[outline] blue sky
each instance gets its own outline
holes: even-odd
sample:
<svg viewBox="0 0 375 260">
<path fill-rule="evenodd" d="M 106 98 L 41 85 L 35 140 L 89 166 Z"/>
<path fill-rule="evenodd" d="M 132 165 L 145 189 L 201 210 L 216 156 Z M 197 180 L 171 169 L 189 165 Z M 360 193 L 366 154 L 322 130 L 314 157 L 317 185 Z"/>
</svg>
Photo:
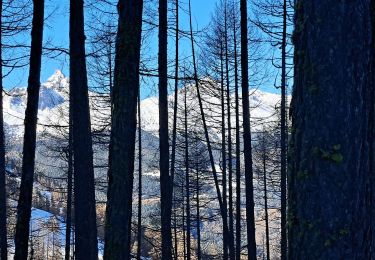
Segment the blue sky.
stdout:
<svg viewBox="0 0 375 260">
<path fill-rule="evenodd" d="M 52 46 L 68 48 L 69 42 L 69 0 L 60 1 L 56 0 L 46 0 L 46 22 L 44 30 L 44 38 L 45 46 Z M 192 0 L 193 26 L 195 30 L 201 30 L 209 25 L 210 20 L 216 4 L 218 0 Z M 55 58 L 48 57 L 44 54 L 42 65 L 41 82 L 44 82 L 58 69 L 68 76 L 69 68 L 69 59 L 67 55 L 61 55 Z M 7 89 L 18 87 L 27 87 L 28 69 L 29 68 L 25 67 L 14 71 L 4 79 L 4 84 Z M 156 95 L 157 81 L 154 77 L 146 84 L 142 83 L 142 99 L 151 95 Z M 154 64 L 150 65 L 155 69 L 157 66 L 157 29 L 154 34 L 148 41 L 151 54 L 154 58 Z M 186 38 L 181 40 L 180 45 L 180 59 L 190 56 L 191 50 L 190 41 Z M 180 24 L 182 30 L 189 30 L 189 23 L 188 16 L 182 11 L 180 11 Z M 272 92 L 279 92 L 273 86 L 273 79 L 272 82 L 264 82 L 261 87 L 264 90 Z M 20 37 L 24 43 L 30 45 L 30 32 L 19 37 Z M 171 36 L 169 44 L 171 60 L 174 52 L 174 40 Z M 187 11 L 187 0 L 180 0 L 183 9 Z M 86 15 L 86 23 L 90 23 L 88 15 Z M 28 60 L 28 49 L 24 54 Z M 155 23 L 157 23 L 157 16 L 155 16 Z M 86 48 L 88 53 L 90 48 Z"/>
<path fill-rule="evenodd" d="M 52 0 L 46 0 L 46 10 L 45 14 L 47 18 L 44 30 L 44 42 L 55 46 L 67 48 L 69 43 L 69 1 L 67 0 L 62 1 Z M 193 20 L 195 29 L 206 27 L 209 22 L 211 14 L 215 6 L 216 0 L 192 0 Z M 68 75 L 69 65 L 68 67 L 69 61 L 65 54 L 55 58 L 49 58 L 44 55 L 42 65 L 41 82 L 45 81 L 53 74 L 56 69 L 62 70 L 64 74 Z M 28 68 L 26 67 L 22 69 L 18 69 L 4 79 L 4 85 L 8 88 L 27 86 Z M 21 36 L 19 36 L 22 41 L 29 45 L 30 43 L 30 33 L 28 32 Z M 186 29 L 188 29 L 188 22 L 187 17 L 181 17 L 181 26 Z M 24 54 L 28 54 L 28 50 L 27 52 Z"/>
</svg>

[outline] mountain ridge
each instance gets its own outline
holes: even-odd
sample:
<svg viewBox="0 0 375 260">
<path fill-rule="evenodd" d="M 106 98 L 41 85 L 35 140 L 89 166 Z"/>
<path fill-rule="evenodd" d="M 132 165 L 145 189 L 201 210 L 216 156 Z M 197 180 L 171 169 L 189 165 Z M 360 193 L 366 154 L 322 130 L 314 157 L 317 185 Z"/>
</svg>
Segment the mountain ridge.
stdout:
<svg viewBox="0 0 375 260">
<path fill-rule="evenodd" d="M 39 102 L 38 121 L 39 125 L 58 124 L 62 121 L 66 124 L 67 113 L 69 97 L 69 78 L 64 75 L 60 70 L 56 70 L 54 74 L 49 77 L 46 82 L 41 84 Z M 24 112 L 26 107 L 27 99 L 27 88 L 18 87 L 11 90 L 8 95 L 4 95 L 4 120 L 6 124 L 12 127 L 19 127 L 23 125 Z M 271 118 L 275 116 L 275 109 L 280 101 L 280 95 L 259 90 L 260 89 L 252 89 L 250 101 L 252 108 L 251 110 L 252 120 Z M 142 128 L 143 130 L 157 134 L 158 130 L 158 98 L 153 96 L 142 100 L 141 103 Z M 105 96 L 105 94 L 99 94 L 90 91 L 89 94 L 91 98 L 91 116 L 93 120 L 94 129 L 96 127 L 95 119 L 105 117 L 110 115 L 110 104 L 102 104 L 100 108 L 100 113 L 94 109 L 98 106 L 97 102 L 93 103 L 93 99 L 98 96 Z M 182 103 L 184 89 L 189 89 L 188 101 L 191 108 L 197 108 L 197 99 L 194 93 L 195 89 L 192 85 L 188 85 L 179 90 L 179 98 L 178 103 Z M 220 111 L 211 111 L 212 104 L 220 105 L 220 98 L 209 96 L 203 94 L 204 106 L 208 116 Z M 169 102 L 173 104 L 174 96 L 174 92 L 169 95 Z M 234 103 L 232 105 L 232 117 L 234 117 Z M 39 126 L 38 131 L 44 128 Z M 61 118 L 64 113 L 66 118 Z"/>
</svg>

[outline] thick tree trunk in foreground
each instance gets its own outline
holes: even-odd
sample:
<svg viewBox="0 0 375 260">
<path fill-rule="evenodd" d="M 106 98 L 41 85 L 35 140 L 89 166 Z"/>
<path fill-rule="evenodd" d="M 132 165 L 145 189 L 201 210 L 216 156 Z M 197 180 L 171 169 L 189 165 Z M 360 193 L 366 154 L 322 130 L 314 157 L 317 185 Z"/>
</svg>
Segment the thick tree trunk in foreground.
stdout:
<svg viewBox="0 0 375 260">
<path fill-rule="evenodd" d="M 374 106 L 375 84 L 374 80 L 375 70 L 375 1 L 365 0 L 345 1 L 299 0 L 296 4 L 295 32 L 293 38 L 295 45 L 295 76 L 291 114 L 293 123 L 290 149 L 289 200 L 288 229 L 289 241 L 289 259 L 374 259 L 374 169 Z"/>
<path fill-rule="evenodd" d="M 109 169 L 108 174 L 109 180 L 105 235 L 105 247 L 104 258 L 113 260 L 118 259 L 130 259 L 130 230 L 129 225 L 132 213 L 132 197 L 134 168 L 136 133 L 136 129 L 137 101 L 139 93 L 139 71 L 143 4 L 143 0 L 120 0 L 118 3 L 118 10 L 119 14 L 116 50 L 114 84 L 112 100 L 112 126 L 109 156 Z"/>
<path fill-rule="evenodd" d="M 254 209 L 253 179 L 253 173 L 252 150 L 251 138 L 250 115 L 249 93 L 248 56 L 248 45 L 247 4 L 247 0 L 241 0 L 241 56 L 242 78 L 242 93 L 243 115 L 243 121 L 244 135 L 243 139 L 244 143 L 244 152 L 245 174 L 246 190 L 245 188 L 246 196 L 246 217 L 247 221 L 248 259 L 256 259 L 256 247 L 255 232 Z"/>
<path fill-rule="evenodd" d="M 34 8 L 33 15 L 31 38 L 30 63 L 27 93 L 28 93 L 27 104 L 25 114 L 25 126 L 23 150 L 22 172 L 20 192 L 17 208 L 17 219 L 15 241 L 15 254 L 14 259 L 19 260 L 26 260 L 28 253 L 29 234 L 31 213 L 33 186 L 35 159 L 37 119 L 40 84 L 40 78 L 42 51 L 44 15 L 44 0 L 34 0 L 33 3 Z"/>
<path fill-rule="evenodd" d="M 72 108 L 73 138 L 74 170 L 74 193 L 76 245 L 76 258 L 80 260 L 98 259 L 96 215 L 95 194 L 92 141 L 89 103 L 86 62 L 84 24 L 84 5 L 83 0 L 70 0 L 70 99 Z"/>
</svg>

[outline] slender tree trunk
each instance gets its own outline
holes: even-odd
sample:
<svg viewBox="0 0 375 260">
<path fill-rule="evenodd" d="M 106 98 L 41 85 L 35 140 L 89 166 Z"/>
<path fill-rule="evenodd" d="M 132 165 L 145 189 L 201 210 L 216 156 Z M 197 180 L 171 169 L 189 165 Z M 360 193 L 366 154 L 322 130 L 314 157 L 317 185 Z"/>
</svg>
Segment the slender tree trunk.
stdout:
<svg viewBox="0 0 375 260">
<path fill-rule="evenodd" d="M 35 158 L 36 141 L 37 119 L 39 97 L 40 83 L 40 78 L 42 51 L 44 14 L 44 0 L 33 0 L 33 16 L 31 38 L 30 63 L 27 93 L 27 105 L 25 113 L 25 126 L 23 151 L 22 171 L 20 193 L 17 208 L 17 217 L 15 241 L 15 254 L 14 259 L 19 260 L 27 260 L 30 222 L 31 214 L 32 200 Z"/>
<path fill-rule="evenodd" d="M 238 64 L 237 41 L 236 23 L 234 23 L 234 62 L 235 84 L 235 99 L 236 107 L 235 111 L 236 123 L 236 178 L 236 258 L 234 259 L 240 260 L 241 252 L 241 153 L 240 148 L 241 150 L 240 135 L 240 117 L 239 112 L 240 108 L 239 95 Z"/>
<path fill-rule="evenodd" d="M 113 64 L 112 57 L 113 59 L 112 53 L 113 47 L 113 43 L 114 42 L 110 41 L 107 47 L 107 51 L 108 69 L 109 85 L 110 101 L 112 104 L 112 100 L 113 84 Z"/>
<path fill-rule="evenodd" d="M 229 44 L 227 20 L 228 15 L 227 8 L 227 3 L 225 3 L 225 62 L 226 84 L 227 106 L 228 135 L 228 187 L 229 191 L 228 206 L 229 212 L 228 210 L 229 216 L 229 253 L 230 259 L 235 259 L 234 240 L 234 233 L 233 235 L 234 230 L 233 209 L 233 177 L 232 154 L 232 136 L 231 113 L 230 85 L 229 62 L 229 55 L 228 44 Z"/>
<path fill-rule="evenodd" d="M 200 112 L 202 119 L 203 126 L 205 139 L 210 160 L 211 167 L 214 179 L 215 187 L 217 194 L 220 209 L 220 213 L 222 217 L 223 222 L 223 226 L 224 236 L 228 236 L 228 224 L 226 211 L 224 206 L 222 197 L 218 178 L 214 159 L 212 151 L 211 141 L 210 140 L 204 111 L 203 104 L 201 96 L 198 78 L 196 61 L 195 54 L 194 39 L 192 25 L 191 2 L 191 0 L 189 0 L 189 5 L 190 37 L 192 49 L 192 55 L 194 72 L 194 76 L 195 86 L 197 91 L 197 95 L 198 99 Z"/>
<path fill-rule="evenodd" d="M 119 14 L 117 35 L 113 93 L 112 102 L 112 124 L 109 155 L 108 186 L 105 237 L 104 259 L 111 260 L 123 259 L 126 260 L 130 259 L 130 231 L 129 224 L 131 220 L 132 212 L 132 197 L 134 170 L 137 117 L 137 105 L 139 93 L 139 74 L 141 42 L 142 22 L 143 0 L 119 0 L 117 5 Z"/>
<path fill-rule="evenodd" d="M 66 221 L 65 248 L 65 260 L 70 260 L 71 242 L 71 235 L 72 213 L 72 206 L 73 184 L 73 132 L 72 134 L 73 127 L 72 116 L 71 116 L 69 116 L 69 133 L 68 156 L 68 165 L 67 188 L 67 202 L 66 217 Z M 70 113 L 70 115 L 71 115 L 71 110 L 72 106 L 69 107 Z"/>
<path fill-rule="evenodd" d="M 184 187 L 185 186 L 183 182 L 182 184 L 182 216 L 182 229 L 183 247 L 183 259 L 185 260 L 187 256 L 186 253 L 186 243 L 185 226 L 185 204 L 184 195 L 185 197 L 184 190 L 185 190 Z"/>
<path fill-rule="evenodd" d="M 265 220 L 266 241 L 266 260 L 270 260 L 270 246 L 269 225 L 268 204 L 267 183 L 267 164 L 266 166 L 267 160 L 267 153 L 266 149 L 267 149 L 265 140 L 265 136 L 266 132 L 264 131 L 263 130 L 262 151 L 262 156 L 263 176 L 263 184 L 264 200 Z"/>
<path fill-rule="evenodd" d="M 173 126 L 172 143 L 171 164 L 170 168 L 171 174 L 171 182 L 174 187 L 175 164 L 176 154 L 177 120 L 178 98 L 178 87 L 179 79 L 178 81 L 179 71 L 179 1 L 175 0 L 176 16 L 176 28 L 175 43 L 176 41 L 175 50 L 175 80 L 174 97 Z M 176 211 L 176 207 L 174 207 L 174 256 L 176 260 L 178 256 L 178 243 L 177 232 Z M 172 200 L 174 199 L 175 193 L 173 191 Z M 175 200 L 174 203 L 175 206 Z"/>
<path fill-rule="evenodd" d="M 76 239 L 76 255 L 78 260 L 89 259 L 98 259 L 96 215 L 95 193 L 92 144 L 90 114 L 89 103 L 87 76 L 85 46 L 84 21 L 84 5 L 83 0 L 70 0 L 70 93 L 72 110 L 73 130 L 74 178 L 75 211 Z"/>
<path fill-rule="evenodd" d="M 175 206 L 174 211 L 174 259 L 178 259 L 178 243 L 177 226 L 177 221 L 176 206 Z M 174 206 L 175 204 L 176 205 L 176 199 L 174 202 Z"/>
<path fill-rule="evenodd" d="M 287 234 L 286 230 L 287 228 L 286 224 L 287 196 L 286 190 L 287 167 L 287 139 L 286 116 L 286 48 L 287 26 L 287 4 L 286 0 L 283 0 L 283 21 L 282 48 L 282 58 L 281 91 L 281 119 L 280 123 L 281 129 L 281 140 L 280 138 L 281 146 L 281 260 L 287 260 Z"/>
<path fill-rule="evenodd" d="M 221 89 L 221 123 L 222 145 L 221 149 L 222 155 L 222 185 L 223 199 L 223 203 L 224 213 L 227 219 L 227 179 L 226 175 L 227 171 L 226 150 L 225 119 L 225 101 L 224 78 L 224 67 L 223 44 L 221 44 L 220 55 L 220 65 L 221 65 L 220 69 L 221 83 L 220 81 Z M 229 247 L 228 245 L 229 235 L 228 237 L 230 231 L 227 232 L 226 228 L 223 224 L 223 255 L 224 259 L 228 259 L 228 251 Z"/>
<path fill-rule="evenodd" d="M 249 64 L 248 59 L 248 29 L 247 20 L 248 22 L 247 13 L 247 0 L 241 0 L 241 50 L 242 84 L 242 93 L 243 115 L 243 121 L 244 137 L 243 136 L 244 145 L 245 178 L 246 186 L 245 193 L 246 191 L 246 217 L 247 221 L 248 259 L 256 259 L 256 247 L 255 232 L 254 205 L 253 182 L 253 173 L 252 150 L 251 136 L 250 117 L 249 90 L 249 81 L 248 68 Z"/>
<path fill-rule="evenodd" d="M 197 229 L 197 259 L 200 260 L 202 259 L 201 238 L 201 234 L 200 219 L 200 202 L 199 198 L 200 194 L 199 179 L 200 181 L 199 174 L 199 169 L 197 164 L 196 169 L 196 189 L 197 193 L 196 202 L 197 217 L 196 215 Z"/>
<path fill-rule="evenodd" d="M 171 216 L 173 187 L 169 173 L 169 148 L 168 125 L 168 91 L 167 62 L 167 20 L 168 4 L 167 0 L 159 0 L 159 62 L 158 60 L 159 68 L 159 125 L 160 153 L 160 180 L 161 202 L 161 220 L 162 242 L 162 259 L 168 260 L 172 259 Z"/>
<path fill-rule="evenodd" d="M 7 260 L 7 210 L 6 187 L 6 182 L 5 159 L 5 153 L 4 130 L 3 105 L 3 72 L 2 67 L 3 69 L 2 50 L 2 18 L 3 2 L 4 1 L 0 0 L 0 259 Z"/>
<path fill-rule="evenodd" d="M 141 103 L 140 92 L 139 90 L 138 99 L 138 153 L 139 151 L 138 160 L 138 169 L 139 173 L 138 178 L 138 220 L 137 239 L 137 259 L 139 260 L 141 259 L 142 227 L 142 137 L 141 110 Z"/>
<path fill-rule="evenodd" d="M 75 242 L 76 240 L 75 234 L 76 234 L 75 230 L 75 226 L 73 224 L 72 228 L 72 232 L 73 230 L 72 235 L 72 240 L 73 250 L 72 259 L 75 260 L 76 258 Z"/>
<path fill-rule="evenodd" d="M 178 0 L 174 0 L 176 1 L 176 34 L 175 39 L 176 43 L 175 50 L 175 73 L 174 100 L 173 121 L 172 145 L 171 160 L 171 169 L 170 167 L 171 172 L 172 184 L 174 179 L 175 169 L 176 146 L 176 139 L 177 133 L 176 135 L 177 127 L 177 119 L 178 97 L 178 88 L 179 78 L 178 80 L 179 72 L 179 4 Z"/>
<path fill-rule="evenodd" d="M 375 80 L 375 0 L 359 0 L 347 2 L 299 0 L 296 4 L 295 28 L 293 39 L 295 46 L 295 61 L 293 98 L 291 107 L 292 123 L 292 132 L 289 151 L 290 155 L 288 182 L 289 187 L 288 194 L 288 249 L 289 259 L 374 259 L 374 216 L 374 184 L 375 156 L 374 152 Z M 335 30 L 330 26 L 334 24 Z"/>
<path fill-rule="evenodd" d="M 187 103 L 187 89 L 185 89 L 184 104 L 184 113 L 185 145 L 185 172 L 186 194 L 186 202 L 187 224 L 187 260 L 191 260 L 191 224 L 190 203 L 190 185 L 189 164 L 189 149 L 188 132 Z"/>
</svg>

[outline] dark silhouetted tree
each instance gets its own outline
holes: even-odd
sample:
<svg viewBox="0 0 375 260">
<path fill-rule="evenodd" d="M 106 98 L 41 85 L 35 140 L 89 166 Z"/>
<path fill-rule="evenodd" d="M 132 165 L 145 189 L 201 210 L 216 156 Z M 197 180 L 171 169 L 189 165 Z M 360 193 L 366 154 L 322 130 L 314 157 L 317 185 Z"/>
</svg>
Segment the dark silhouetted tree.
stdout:
<svg viewBox="0 0 375 260">
<path fill-rule="evenodd" d="M 109 155 L 109 167 L 108 174 L 109 180 L 108 187 L 106 221 L 105 240 L 104 259 L 130 259 L 130 225 L 132 213 L 132 202 L 134 169 L 137 116 L 137 104 L 139 92 L 139 78 L 140 56 L 142 26 L 143 0 L 120 0 L 118 3 L 118 14 L 119 14 L 116 44 L 114 82 L 112 94 L 112 124 Z"/>
<path fill-rule="evenodd" d="M 298 0 L 296 4 L 295 29 L 293 35 L 295 47 L 295 63 L 293 97 L 291 106 L 292 128 L 290 149 L 288 184 L 288 227 L 289 245 L 288 249 L 289 259 L 373 259 L 375 255 L 373 250 L 374 244 L 374 195 L 373 191 L 375 163 L 374 156 L 374 121 L 375 109 L 374 105 L 375 89 L 374 73 L 375 65 L 375 1 L 367 1 L 359 0 L 346 2 L 334 1 Z"/>
<path fill-rule="evenodd" d="M 69 34 L 70 43 L 69 47 L 70 61 L 70 99 L 72 123 L 73 150 L 74 158 L 74 191 L 75 221 L 76 242 L 75 251 L 77 260 L 90 259 L 98 259 L 97 235 L 95 193 L 92 140 L 87 77 L 86 60 L 84 22 L 84 4 L 83 0 L 70 0 L 70 27 Z"/>
<path fill-rule="evenodd" d="M 38 108 L 40 84 L 40 77 L 42 53 L 44 14 L 44 0 L 33 0 L 33 16 L 31 37 L 30 61 L 27 94 L 28 94 L 25 115 L 25 125 L 23 149 L 22 171 L 20 193 L 17 208 L 17 217 L 15 241 L 15 254 L 14 259 L 21 260 L 26 260 L 28 255 L 28 248 L 30 224 L 32 201 L 35 162 L 36 138 Z"/>
<path fill-rule="evenodd" d="M 247 230 L 247 238 L 248 242 L 247 246 L 248 250 L 248 259 L 256 259 L 256 247 L 255 232 L 254 209 L 253 179 L 252 147 L 251 138 L 250 115 L 249 92 L 249 77 L 248 68 L 249 64 L 248 59 L 248 29 L 247 0 L 241 0 L 240 4 L 241 14 L 241 61 L 242 83 L 242 93 L 243 115 L 243 127 L 244 135 L 243 133 L 244 151 L 245 175 L 246 210 Z"/>
</svg>

